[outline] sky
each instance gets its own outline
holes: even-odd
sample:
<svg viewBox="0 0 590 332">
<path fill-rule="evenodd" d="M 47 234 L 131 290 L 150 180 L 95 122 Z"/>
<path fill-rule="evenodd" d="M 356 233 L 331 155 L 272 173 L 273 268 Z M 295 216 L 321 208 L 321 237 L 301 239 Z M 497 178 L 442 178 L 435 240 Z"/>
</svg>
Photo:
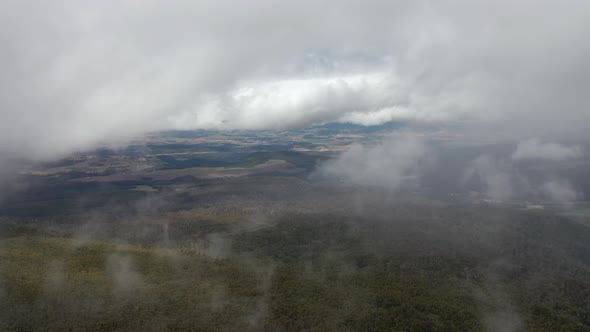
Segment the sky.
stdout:
<svg viewBox="0 0 590 332">
<path fill-rule="evenodd" d="M 285 129 L 332 121 L 344 121 L 367 125 L 393 121 L 458 126 L 469 135 L 488 133 L 501 138 L 510 137 L 527 142 L 514 156 L 526 158 L 543 142 L 549 144 L 555 139 L 587 139 L 585 120 L 589 118 L 590 46 L 586 39 L 590 28 L 590 4 L 586 1 L 511 0 L 313 1 L 231 0 L 175 1 L 133 0 L 101 1 L 49 1 L 3 0 L 0 15 L 0 165 L 14 159 L 51 160 L 104 143 L 123 142 L 130 137 L 168 129 Z"/>
</svg>

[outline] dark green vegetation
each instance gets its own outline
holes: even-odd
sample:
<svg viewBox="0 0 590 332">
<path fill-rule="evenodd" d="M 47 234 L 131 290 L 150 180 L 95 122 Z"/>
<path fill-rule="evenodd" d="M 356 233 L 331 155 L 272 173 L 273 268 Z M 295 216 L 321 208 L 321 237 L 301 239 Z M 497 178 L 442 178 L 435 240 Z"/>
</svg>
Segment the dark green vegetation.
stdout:
<svg viewBox="0 0 590 332">
<path fill-rule="evenodd" d="M 29 220 L 5 219 L 1 222 L 3 238 L 0 242 L 1 329 L 7 331 L 30 330 L 158 331 L 165 330 L 235 331 L 254 330 L 287 331 L 476 331 L 506 324 L 532 331 L 590 331 L 590 229 L 578 223 L 545 213 L 526 213 L 497 208 L 487 209 L 407 202 L 398 206 L 372 206 L 372 213 L 353 214 L 329 213 L 284 213 L 261 224 L 249 218 L 220 213 L 221 207 L 209 215 L 173 214 L 164 228 L 150 216 L 97 221 L 94 230 L 54 220 Z"/>
</svg>

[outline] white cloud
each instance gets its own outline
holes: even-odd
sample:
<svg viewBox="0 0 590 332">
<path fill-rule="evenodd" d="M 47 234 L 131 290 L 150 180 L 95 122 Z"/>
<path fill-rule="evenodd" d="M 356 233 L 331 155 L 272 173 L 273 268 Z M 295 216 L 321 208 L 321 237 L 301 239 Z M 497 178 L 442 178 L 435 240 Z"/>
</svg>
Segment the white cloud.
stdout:
<svg viewBox="0 0 590 332">
<path fill-rule="evenodd" d="M 554 161 L 578 158 L 582 156 L 582 150 L 580 146 L 570 146 L 570 147 L 554 143 L 544 143 L 537 139 L 530 139 L 525 141 L 521 141 L 516 148 L 512 156 L 513 160 L 517 161 L 535 159 L 552 160 Z"/>
<path fill-rule="evenodd" d="M 345 114 L 338 119 L 338 122 L 344 122 L 368 126 L 375 125 L 380 125 L 392 121 L 412 121 L 435 122 L 439 122 L 445 120 L 449 115 L 444 113 L 436 114 L 421 114 L 423 113 L 413 111 L 403 106 L 394 106 L 374 110 L 376 111 L 357 111 Z"/>
<path fill-rule="evenodd" d="M 386 72 L 369 73 L 322 77 L 312 77 L 251 82 L 246 82 L 226 94 L 210 96 L 203 102 L 185 111 L 170 117 L 171 125 L 176 128 L 207 128 L 226 129 L 245 128 L 250 129 L 283 128 L 301 126 L 328 121 L 332 121 L 343 114 L 354 112 L 380 111 L 400 102 L 389 90 L 393 88 Z"/>
</svg>

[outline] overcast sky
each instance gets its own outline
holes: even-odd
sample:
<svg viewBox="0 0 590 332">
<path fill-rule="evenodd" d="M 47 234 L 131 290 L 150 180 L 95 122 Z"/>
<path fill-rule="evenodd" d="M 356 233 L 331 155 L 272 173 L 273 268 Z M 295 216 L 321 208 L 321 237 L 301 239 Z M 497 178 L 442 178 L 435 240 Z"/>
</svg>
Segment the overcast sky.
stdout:
<svg viewBox="0 0 590 332">
<path fill-rule="evenodd" d="M 2 0 L 0 14 L 0 150 L 2 156 L 50 159 L 103 142 L 117 141 L 147 132 L 170 129 L 217 128 L 286 128 L 330 121 L 350 121 L 363 124 L 376 124 L 392 120 L 445 124 L 460 123 L 522 138 L 581 134 L 590 116 L 590 45 L 587 41 L 590 30 L 590 3 L 584 0 L 549 1 L 537 0 L 337 1 L 274 0 L 150 1 L 56 1 Z"/>
</svg>

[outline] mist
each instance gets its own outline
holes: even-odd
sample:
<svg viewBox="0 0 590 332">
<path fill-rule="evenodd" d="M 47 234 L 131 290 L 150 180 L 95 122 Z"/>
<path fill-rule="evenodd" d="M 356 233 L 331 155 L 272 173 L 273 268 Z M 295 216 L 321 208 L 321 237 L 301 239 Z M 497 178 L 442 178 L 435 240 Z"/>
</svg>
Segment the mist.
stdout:
<svg viewBox="0 0 590 332">
<path fill-rule="evenodd" d="M 568 146 L 552 143 L 545 143 L 541 142 L 537 139 L 530 139 L 525 141 L 521 141 L 516 148 L 512 156 L 512 159 L 517 161 L 526 160 L 551 160 L 555 161 L 580 158 L 582 155 L 582 150 L 580 146 Z"/>
<path fill-rule="evenodd" d="M 314 175 L 328 179 L 345 182 L 353 185 L 375 187 L 386 189 L 394 191 L 404 184 L 408 184 L 418 176 L 419 163 L 427 160 L 428 147 L 422 138 L 414 134 L 403 134 L 399 135 L 392 135 L 376 146 L 369 147 L 358 144 L 354 145 L 334 159 L 330 160 L 319 166 Z"/>
</svg>

